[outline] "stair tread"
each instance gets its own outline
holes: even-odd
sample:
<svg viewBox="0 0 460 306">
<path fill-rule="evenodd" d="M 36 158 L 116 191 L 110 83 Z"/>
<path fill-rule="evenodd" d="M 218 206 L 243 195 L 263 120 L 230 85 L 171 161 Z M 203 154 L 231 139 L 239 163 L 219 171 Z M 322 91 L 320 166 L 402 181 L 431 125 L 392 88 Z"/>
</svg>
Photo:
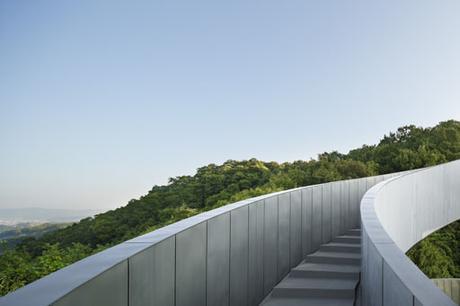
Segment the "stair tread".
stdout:
<svg viewBox="0 0 460 306">
<path fill-rule="evenodd" d="M 321 245 L 321 247 L 325 246 L 329 246 L 346 247 L 357 248 L 361 248 L 361 246 L 362 245 L 353 243 L 339 242 L 332 242 L 325 244 Z"/>
<path fill-rule="evenodd" d="M 360 247 L 359 243 L 358 245 L 354 243 L 344 242 L 337 241 L 333 241 L 326 244 L 321 245 L 324 246 L 332 245 L 337 246 L 346 246 L 360 248 Z"/>
<path fill-rule="evenodd" d="M 352 239 L 361 240 L 361 236 L 347 235 L 340 235 L 342 236 L 337 236 L 336 239 L 339 238 L 348 238 Z"/>
<path fill-rule="evenodd" d="M 294 270 L 307 271 L 318 271 L 333 272 L 354 273 L 359 273 L 360 271 L 360 266 L 355 265 L 335 264 L 317 263 L 313 263 L 307 262 L 309 263 L 305 263 L 301 264 L 293 269 Z"/>
<path fill-rule="evenodd" d="M 348 258 L 359 259 L 361 258 L 361 254 L 360 253 L 346 252 L 336 252 L 322 251 L 318 251 L 314 253 L 307 256 L 307 258 L 314 257 L 320 257 L 339 258 Z"/>
<path fill-rule="evenodd" d="M 351 279 L 340 279 L 318 278 L 306 278 L 288 277 L 276 286 L 275 289 L 303 289 L 310 290 L 314 289 L 325 290 L 354 290 L 357 284 L 357 280 Z"/>
<path fill-rule="evenodd" d="M 347 233 L 348 234 L 352 234 L 361 235 L 361 229 L 350 229 L 352 230 L 347 230 L 346 234 Z"/>
<path fill-rule="evenodd" d="M 352 297 L 348 299 L 344 298 L 339 299 L 331 298 L 305 297 L 303 298 L 270 298 L 265 302 L 260 305 L 267 306 L 353 306 L 353 301 Z"/>
<path fill-rule="evenodd" d="M 333 239 L 332 242 L 343 242 L 355 244 L 360 244 L 361 242 L 361 237 L 359 236 L 351 236 L 345 235 L 343 236 L 339 236 Z"/>
</svg>

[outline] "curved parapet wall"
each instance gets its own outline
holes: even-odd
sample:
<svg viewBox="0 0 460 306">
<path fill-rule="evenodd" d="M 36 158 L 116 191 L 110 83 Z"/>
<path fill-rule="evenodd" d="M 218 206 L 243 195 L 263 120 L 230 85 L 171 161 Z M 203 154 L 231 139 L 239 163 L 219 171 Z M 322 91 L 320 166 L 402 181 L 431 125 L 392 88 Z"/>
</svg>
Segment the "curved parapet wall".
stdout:
<svg viewBox="0 0 460 306">
<path fill-rule="evenodd" d="M 366 190 L 384 177 L 372 177 L 304 187 L 245 200 L 206 212 L 125 242 L 78 262 L 28 285 L 0 299 L 0 305 L 17 306 L 128 306 L 158 305 L 162 306 L 225 305 L 258 305 L 279 281 L 308 254 L 317 250 L 321 244 L 325 243 L 349 229 L 359 227 L 359 203 Z"/>
<path fill-rule="evenodd" d="M 405 252 L 422 239 L 434 231 L 460 218 L 460 160 L 449 163 L 404 174 L 377 184 L 366 193 L 361 202 L 362 242 L 362 275 L 361 284 L 363 305 L 375 306 L 423 305 L 440 306 L 447 305 L 451 306 L 456 305 L 444 294 L 405 256 Z"/>
</svg>

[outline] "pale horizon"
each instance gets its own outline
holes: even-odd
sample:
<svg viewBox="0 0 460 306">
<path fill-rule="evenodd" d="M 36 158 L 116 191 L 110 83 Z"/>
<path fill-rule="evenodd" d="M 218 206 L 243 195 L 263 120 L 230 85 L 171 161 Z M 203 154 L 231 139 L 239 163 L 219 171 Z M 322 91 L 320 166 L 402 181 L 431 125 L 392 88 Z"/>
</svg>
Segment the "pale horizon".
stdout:
<svg viewBox="0 0 460 306">
<path fill-rule="evenodd" d="M 155 185 L 164 185 L 170 177 L 193 174 L 197 168 L 210 163 L 256 158 L 261 160 L 282 162 L 315 158 L 319 153 L 336 150 L 345 153 L 364 144 L 375 144 L 386 134 L 408 124 L 426 127 L 451 119 L 460 120 L 460 1 L 432 2 L 388 1 L 384 3 L 329 1 L 252 2 L 237 0 L 229 3 L 200 0 L 192 3 L 185 1 L 137 1 L 123 4 L 110 1 L 69 3 L 54 1 L 19 2 L 0 2 L 0 177 L 0 208 L 39 207 L 47 208 L 108 210 L 126 205 L 129 200 L 145 194 Z"/>
</svg>

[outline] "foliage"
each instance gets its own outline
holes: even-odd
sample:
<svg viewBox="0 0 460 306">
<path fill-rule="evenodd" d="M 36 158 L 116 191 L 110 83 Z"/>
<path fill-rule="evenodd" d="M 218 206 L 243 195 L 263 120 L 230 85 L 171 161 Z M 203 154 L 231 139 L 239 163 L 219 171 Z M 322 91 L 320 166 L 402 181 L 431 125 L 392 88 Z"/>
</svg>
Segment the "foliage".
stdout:
<svg viewBox="0 0 460 306">
<path fill-rule="evenodd" d="M 47 233 L 61 229 L 66 227 L 71 223 L 45 223 L 41 224 L 27 223 L 19 223 L 21 224 L 13 225 L 3 226 L 3 231 L 0 231 L 0 241 L 4 241 L 4 247 L 10 249 L 20 243 L 24 238 L 33 237 L 37 238 L 42 236 Z M 2 254 L 2 250 L 0 248 L 0 254 Z"/>
<path fill-rule="evenodd" d="M 58 244 L 43 244 L 41 256 L 33 257 L 29 253 L 18 250 L 5 250 L 1 257 L 0 264 L 0 294 L 5 294 L 18 288 L 34 280 L 49 274 L 72 263 L 92 254 L 94 252 L 90 247 L 75 243 L 70 246 L 63 248 Z"/>
<path fill-rule="evenodd" d="M 233 202 L 263 194 L 290 188 L 338 180 L 356 178 L 428 166 L 460 158 L 460 122 L 451 120 L 443 122 L 432 128 L 422 128 L 411 125 L 399 128 L 396 132 L 384 137 L 377 145 L 367 145 L 344 154 L 335 151 L 321 154 L 316 159 L 279 164 L 275 162 L 265 162 L 254 159 L 239 161 L 230 160 L 220 165 L 210 164 L 198 169 L 195 175 L 178 176 L 170 179 L 166 186 L 155 186 L 144 196 L 132 200 L 125 206 L 81 221 L 65 228 L 46 234 L 39 238 L 31 237 L 24 239 L 12 250 L 7 250 L 0 258 L 0 294 L 5 294 L 49 273 L 89 255 L 123 241 L 201 212 Z M 443 262 L 443 266 L 435 267 L 428 272 L 434 275 L 449 275 L 457 273 L 458 262 L 451 247 L 432 241 L 418 248 L 426 255 L 413 251 L 413 256 L 426 267 L 430 266 L 434 260 Z M 452 263 L 448 258 L 454 258 Z"/>
<path fill-rule="evenodd" d="M 453 223 L 433 233 L 412 247 L 407 253 L 410 259 L 430 278 L 460 278 L 460 220 Z"/>
</svg>

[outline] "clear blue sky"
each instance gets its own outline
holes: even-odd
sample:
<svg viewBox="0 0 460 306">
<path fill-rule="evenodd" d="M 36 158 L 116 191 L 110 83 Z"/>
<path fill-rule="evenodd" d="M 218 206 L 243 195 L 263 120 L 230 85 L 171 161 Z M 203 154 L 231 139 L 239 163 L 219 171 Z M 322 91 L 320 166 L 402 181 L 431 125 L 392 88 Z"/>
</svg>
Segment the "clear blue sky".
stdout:
<svg viewBox="0 0 460 306">
<path fill-rule="evenodd" d="M 275 0 L 253 1 L 244 0 L 68 1 L 22 1 L 6 0 L 0 2 L 0 207 L 111 208 L 120 206 L 146 192 L 155 184 L 165 184 L 168 177 L 193 173 L 197 167 L 213 162 L 254 157 L 264 160 L 289 161 L 314 157 L 318 153 L 335 149 L 344 152 L 364 144 L 374 144 L 385 134 L 404 124 L 431 126 L 442 120 L 460 119 L 460 1 L 342 1 Z"/>
</svg>

